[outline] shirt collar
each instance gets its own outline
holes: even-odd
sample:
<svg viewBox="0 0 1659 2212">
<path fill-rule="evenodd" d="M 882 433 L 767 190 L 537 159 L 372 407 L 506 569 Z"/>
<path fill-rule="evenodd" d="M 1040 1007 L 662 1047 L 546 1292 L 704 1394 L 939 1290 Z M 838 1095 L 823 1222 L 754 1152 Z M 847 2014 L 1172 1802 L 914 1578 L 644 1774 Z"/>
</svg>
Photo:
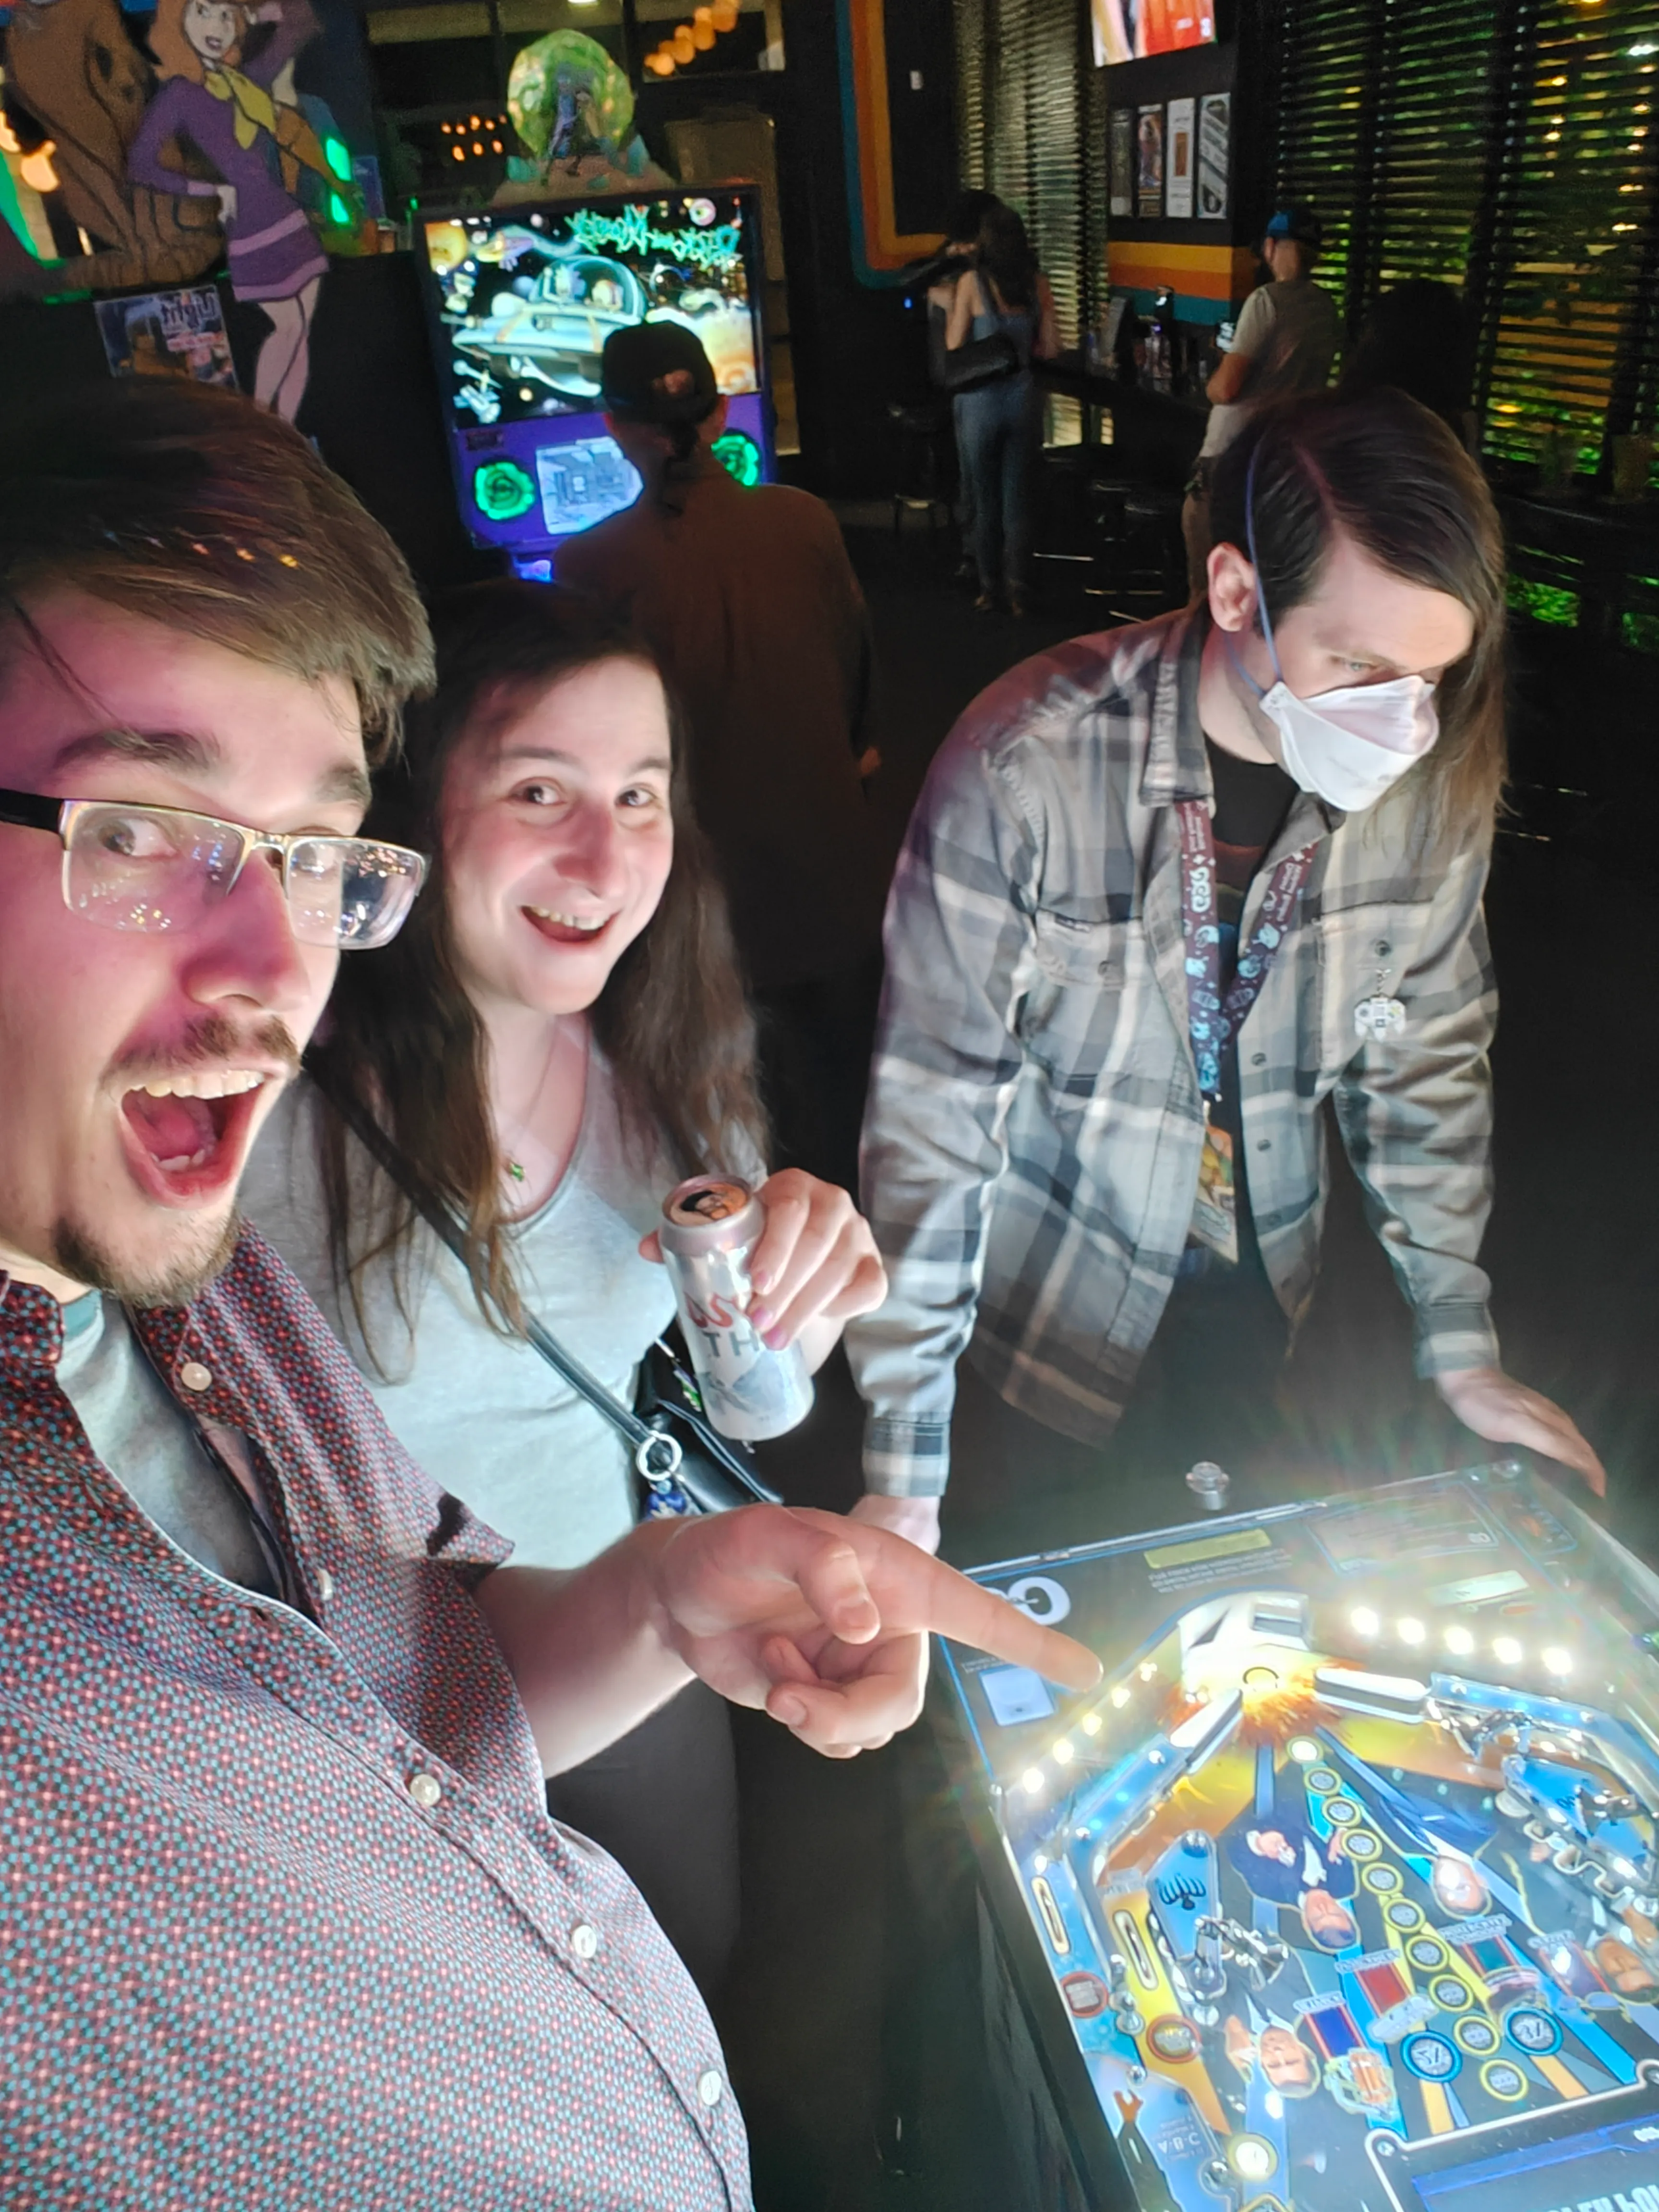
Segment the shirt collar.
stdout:
<svg viewBox="0 0 1659 2212">
<path fill-rule="evenodd" d="M 1212 799 L 1212 781 L 1198 712 L 1198 687 L 1203 650 L 1209 628 L 1208 609 L 1200 599 L 1169 622 L 1155 665 L 1147 754 L 1141 778 L 1141 803 L 1158 808 L 1184 799 Z"/>
</svg>

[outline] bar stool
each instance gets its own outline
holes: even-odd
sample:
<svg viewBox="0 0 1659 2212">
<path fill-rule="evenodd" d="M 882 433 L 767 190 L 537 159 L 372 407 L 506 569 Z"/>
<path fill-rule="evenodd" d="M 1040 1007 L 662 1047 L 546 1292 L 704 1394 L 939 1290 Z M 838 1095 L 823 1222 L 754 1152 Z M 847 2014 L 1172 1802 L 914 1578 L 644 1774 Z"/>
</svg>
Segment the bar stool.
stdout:
<svg viewBox="0 0 1659 2212">
<path fill-rule="evenodd" d="M 886 410 L 895 433 L 897 449 L 896 480 L 891 496 L 894 533 L 898 534 L 905 512 L 926 512 L 930 538 L 942 522 L 948 530 L 951 522 L 946 442 L 950 427 L 949 415 L 935 401 L 912 406 L 890 401 Z"/>
</svg>

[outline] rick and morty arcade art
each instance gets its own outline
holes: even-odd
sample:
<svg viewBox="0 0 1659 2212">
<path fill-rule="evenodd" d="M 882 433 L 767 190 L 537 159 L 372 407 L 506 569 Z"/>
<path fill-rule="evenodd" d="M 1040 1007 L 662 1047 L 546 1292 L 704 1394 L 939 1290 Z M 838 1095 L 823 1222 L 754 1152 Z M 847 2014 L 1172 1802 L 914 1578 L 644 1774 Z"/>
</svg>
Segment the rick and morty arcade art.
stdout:
<svg viewBox="0 0 1659 2212">
<path fill-rule="evenodd" d="M 951 1648 L 943 1662 L 962 1736 L 962 1778 L 1006 1954 L 1016 1960 L 1066 2148 L 1051 2204 L 1133 2202 L 1153 2212 L 1659 2212 L 1659 1582 L 1558 1493 L 1510 1463 L 979 1571 L 977 1578 L 1097 1649 L 1107 1668 L 1098 1692 L 1070 1703 L 1039 1678 Z"/>
<path fill-rule="evenodd" d="M 599 356 L 611 331 L 645 320 L 678 320 L 701 338 L 729 411 L 719 458 L 744 483 L 772 476 L 758 290 L 761 275 L 758 204 L 751 190 L 512 206 L 424 220 L 416 227 L 462 519 L 477 544 L 504 547 L 525 567 L 547 557 L 560 540 L 631 504 L 640 489 L 635 473 L 605 429 L 600 395 Z"/>
</svg>

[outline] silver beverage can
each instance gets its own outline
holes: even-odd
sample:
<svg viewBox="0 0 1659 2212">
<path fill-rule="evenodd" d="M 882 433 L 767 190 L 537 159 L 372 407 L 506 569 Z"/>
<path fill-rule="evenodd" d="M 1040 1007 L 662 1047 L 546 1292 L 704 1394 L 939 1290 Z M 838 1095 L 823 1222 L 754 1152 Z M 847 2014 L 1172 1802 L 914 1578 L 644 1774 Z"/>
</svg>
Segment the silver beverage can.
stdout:
<svg viewBox="0 0 1659 2212">
<path fill-rule="evenodd" d="M 710 1423 L 726 1436 L 748 1442 L 760 1442 L 791 1431 L 805 1416 L 814 1402 L 814 1388 L 799 1342 L 781 1352 L 771 1350 L 748 1321 L 751 1291 L 747 1264 L 764 1226 L 764 1209 L 745 1183 L 733 1177 L 703 1176 L 680 1183 L 665 1199 L 659 1241 L 675 1288 L 679 1316 Z"/>
</svg>

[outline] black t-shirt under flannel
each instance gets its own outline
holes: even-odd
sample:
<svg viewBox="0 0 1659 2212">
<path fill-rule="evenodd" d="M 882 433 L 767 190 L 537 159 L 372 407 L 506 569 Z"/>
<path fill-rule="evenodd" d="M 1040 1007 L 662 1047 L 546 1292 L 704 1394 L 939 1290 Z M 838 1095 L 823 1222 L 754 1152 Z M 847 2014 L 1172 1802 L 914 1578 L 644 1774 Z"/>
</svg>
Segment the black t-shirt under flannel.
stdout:
<svg viewBox="0 0 1659 2212">
<path fill-rule="evenodd" d="M 1249 887 L 1265 855 L 1287 816 L 1297 787 L 1278 764 L 1246 762 L 1205 738 L 1215 797 L 1212 826 L 1216 854 L 1222 988 L 1224 994 L 1234 977 L 1239 951 L 1240 922 Z M 1221 1057 L 1221 1096 L 1212 1109 L 1212 1122 L 1230 1134 L 1233 1146 L 1241 1261 L 1254 1251 L 1255 1240 L 1250 1217 L 1242 1126 L 1237 1041 L 1229 1042 Z"/>
</svg>

